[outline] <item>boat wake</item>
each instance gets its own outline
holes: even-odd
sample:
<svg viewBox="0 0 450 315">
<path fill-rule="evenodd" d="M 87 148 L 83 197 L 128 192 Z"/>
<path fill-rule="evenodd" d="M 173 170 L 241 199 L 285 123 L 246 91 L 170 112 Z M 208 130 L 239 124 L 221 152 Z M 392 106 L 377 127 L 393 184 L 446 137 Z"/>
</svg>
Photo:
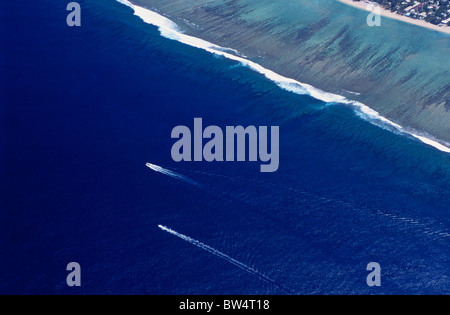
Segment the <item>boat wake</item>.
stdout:
<svg viewBox="0 0 450 315">
<path fill-rule="evenodd" d="M 225 254 L 201 242 L 179 233 L 169 228 L 162 225 L 157 225 L 160 229 L 177 237 L 187 242 L 220 258 L 230 263 L 251 274 L 268 283 L 273 285 L 286 292 L 290 294 L 296 294 L 292 290 L 283 286 L 272 279 L 253 268 L 248 266 L 245 264 L 236 260 Z"/>
<path fill-rule="evenodd" d="M 180 174 L 161 167 L 150 163 L 147 163 L 146 166 L 154 171 L 168 176 L 173 178 L 190 184 L 196 186 L 200 187 L 200 185 L 196 182 L 187 177 Z"/>
</svg>

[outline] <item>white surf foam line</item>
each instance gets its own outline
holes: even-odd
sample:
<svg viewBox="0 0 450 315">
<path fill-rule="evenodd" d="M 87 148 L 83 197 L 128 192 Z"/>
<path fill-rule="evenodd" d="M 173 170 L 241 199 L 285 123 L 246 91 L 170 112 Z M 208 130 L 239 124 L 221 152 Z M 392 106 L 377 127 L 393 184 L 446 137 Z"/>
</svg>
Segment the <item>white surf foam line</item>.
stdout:
<svg viewBox="0 0 450 315">
<path fill-rule="evenodd" d="M 360 93 L 347 90 L 344 90 L 345 92 L 355 95 L 359 96 L 360 95 L 362 94 Z"/>
<path fill-rule="evenodd" d="M 445 152 L 450 153 L 450 148 L 447 147 L 436 141 L 430 139 L 426 137 L 411 133 L 411 135 L 425 143 L 436 148 L 441 151 Z"/>
<path fill-rule="evenodd" d="M 448 147 L 435 140 L 417 134 L 407 130 L 400 125 L 384 117 L 368 106 L 360 102 L 350 100 L 343 96 L 326 92 L 308 84 L 283 76 L 243 57 L 228 53 L 236 50 L 222 47 L 196 37 L 190 36 L 182 33 L 176 23 L 161 15 L 148 9 L 133 4 L 127 0 L 116 0 L 119 2 L 133 9 L 135 15 L 141 18 L 144 22 L 158 27 L 160 32 L 163 37 L 183 43 L 190 46 L 195 47 L 240 63 L 245 66 L 261 74 L 278 85 L 282 89 L 301 95 L 307 95 L 327 103 L 338 103 L 352 106 L 360 117 L 380 127 L 384 127 L 388 126 L 404 134 L 410 135 L 426 144 L 446 153 L 450 153 L 450 143 Z"/>
<path fill-rule="evenodd" d="M 273 280 L 269 277 L 265 275 L 253 268 L 248 266 L 245 264 L 236 260 L 225 254 L 201 242 L 191 238 L 187 236 L 177 232 L 167 227 L 162 225 L 157 225 L 160 229 L 177 237 L 210 253 L 232 264 L 253 275 L 256 276 L 262 280 L 271 284 L 291 294 L 294 294 L 294 292 Z"/>
<path fill-rule="evenodd" d="M 187 177 L 180 174 L 161 167 L 150 163 L 147 163 L 146 166 L 156 172 L 169 176 L 178 180 L 191 184 L 195 186 L 201 186 L 196 182 Z"/>
</svg>

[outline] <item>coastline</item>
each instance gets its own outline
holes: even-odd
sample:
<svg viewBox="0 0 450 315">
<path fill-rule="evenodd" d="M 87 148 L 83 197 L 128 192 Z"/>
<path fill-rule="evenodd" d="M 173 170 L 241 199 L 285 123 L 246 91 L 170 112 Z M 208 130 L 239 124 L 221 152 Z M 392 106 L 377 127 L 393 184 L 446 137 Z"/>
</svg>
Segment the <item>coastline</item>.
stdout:
<svg viewBox="0 0 450 315">
<path fill-rule="evenodd" d="M 327 92 L 365 105 L 387 119 L 418 135 L 437 140 L 450 148 L 450 86 L 448 80 L 450 48 L 447 43 L 450 38 L 446 34 L 413 27 L 409 24 L 389 21 L 394 27 L 384 27 L 382 31 L 365 25 L 366 14 L 364 10 L 357 10 L 335 0 L 312 2 L 308 0 L 290 0 L 281 5 L 270 3 L 262 3 L 258 0 L 244 0 L 238 3 L 231 0 L 227 0 L 230 5 L 224 6 L 222 0 L 212 0 L 206 5 L 193 0 L 132 0 L 135 5 L 155 12 L 165 17 L 163 25 L 167 26 L 176 23 L 182 33 L 222 47 L 230 47 L 239 51 L 239 55 L 272 72 Z M 117 0 L 122 3 L 130 1 Z"/>
<path fill-rule="evenodd" d="M 389 18 L 398 20 L 407 23 L 426 28 L 444 33 L 450 34 L 450 27 L 448 26 L 444 27 L 440 27 L 422 20 L 419 20 L 404 16 L 398 14 L 385 9 L 380 6 L 380 11 L 382 16 Z M 353 7 L 370 12 L 372 11 L 369 8 L 370 4 L 363 1 L 357 2 L 352 1 L 354 0 L 337 0 L 340 2 Z"/>
<path fill-rule="evenodd" d="M 160 32 L 163 37 L 180 42 L 189 46 L 201 49 L 213 54 L 218 55 L 236 61 L 249 68 L 263 75 L 268 79 L 272 81 L 282 89 L 292 92 L 296 94 L 313 96 L 316 99 L 329 103 L 337 103 L 353 107 L 356 114 L 365 120 L 384 129 L 386 128 L 407 135 L 411 136 L 419 140 L 423 143 L 446 153 L 450 153 L 450 144 L 440 139 L 437 139 L 430 135 L 421 135 L 421 131 L 409 130 L 385 117 L 381 115 L 377 111 L 362 103 L 348 98 L 344 96 L 324 91 L 312 86 L 281 75 L 245 58 L 226 52 L 233 49 L 219 46 L 199 38 L 194 37 L 180 32 L 176 23 L 165 17 L 148 9 L 133 4 L 127 0 L 116 0 L 119 2 L 133 9 L 135 15 L 141 18 L 144 22 L 158 27 Z"/>
</svg>

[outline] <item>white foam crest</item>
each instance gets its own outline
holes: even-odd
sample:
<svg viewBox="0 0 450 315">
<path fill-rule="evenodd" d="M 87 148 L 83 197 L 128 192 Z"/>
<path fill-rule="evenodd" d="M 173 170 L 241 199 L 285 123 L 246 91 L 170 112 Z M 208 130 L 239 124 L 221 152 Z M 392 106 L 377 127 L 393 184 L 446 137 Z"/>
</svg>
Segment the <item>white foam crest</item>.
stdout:
<svg viewBox="0 0 450 315">
<path fill-rule="evenodd" d="M 362 94 L 358 92 L 348 91 L 350 90 L 343 90 L 346 92 L 350 94 L 357 95 L 358 96 Z"/>
<path fill-rule="evenodd" d="M 411 135 L 425 143 L 436 148 L 441 151 L 445 152 L 450 153 L 450 148 L 447 147 L 436 141 L 430 139 L 426 137 L 421 136 L 413 133 L 411 133 Z"/>
<path fill-rule="evenodd" d="M 127 6 L 133 9 L 134 9 L 134 5 L 128 1 L 126 0 L 117 0 L 118 2 Z"/>
<path fill-rule="evenodd" d="M 176 23 L 161 15 L 148 9 L 133 4 L 126 0 L 116 0 L 119 2 L 133 9 L 135 15 L 141 18 L 144 22 L 158 27 L 161 35 L 169 39 L 174 40 L 193 47 L 198 48 L 240 63 L 263 75 L 268 79 L 274 82 L 281 88 L 290 92 L 302 95 L 307 95 L 327 103 L 338 103 L 352 106 L 356 113 L 362 118 L 378 126 L 394 128 L 401 133 L 410 135 L 426 144 L 446 153 L 450 153 L 450 148 L 436 141 L 424 136 L 421 136 L 407 130 L 400 125 L 384 117 L 376 111 L 364 104 L 356 101 L 350 100 L 343 96 L 336 94 L 323 91 L 315 87 L 281 75 L 241 56 L 234 55 L 228 51 L 238 52 L 236 50 L 219 46 L 199 38 L 184 34 L 180 31 Z"/>
<path fill-rule="evenodd" d="M 146 166 L 151 169 L 157 172 L 171 177 L 181 181 L 186 182 L 193 185 L 198 186 L 200 185 L 187 177 L 180 174 L 161 167 L 150 163 L 147 163 Z"/>
<path fill-rule="evenodd" d="M 160 229 L 173 235 L 214 255 L 225 260 L 230 263 L 253 275 L 257 276 L 258 278 L 276 286 L 279 288 L 292 294 L 293 292 L 289 289 L 279 284 L 273 280 L 269 277 L 265 275 L 253 268 L 219 251 L 214 248 L 207 245 L 199 241 L 177 232 L 167 227 L 162 225 L 157 225 Z"/>
</svg>

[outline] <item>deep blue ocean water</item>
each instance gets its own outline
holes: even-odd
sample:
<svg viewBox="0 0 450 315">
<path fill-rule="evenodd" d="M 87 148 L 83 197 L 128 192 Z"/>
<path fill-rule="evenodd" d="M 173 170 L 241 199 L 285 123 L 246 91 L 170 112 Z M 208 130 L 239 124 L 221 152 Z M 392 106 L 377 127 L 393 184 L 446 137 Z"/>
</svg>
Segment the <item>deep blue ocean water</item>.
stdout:
<svg viewBox="0 0 450 315">
<path fill-rule="evenodd" d="M 161 37 L 157 29 L 132 15 L 132 10 L 112 0 L 79 1 L 82 7 L 82 28 L 69 28 L 66 24 L 66 2 L 45 0 L 35 4 L 3 1 L 0 6 L 0 119 L 1 184 L 0 293 L 129 294 L 283 294 L 280 288 L 212 254 L 159 229 L 159 223 L 202 242 L 255 269 L 296 294 L 349 294 L 450 293 L 450 188 L 450 156 L 415 140 L 372 125 L 355 115 L 352 109 L 285 92 L 260 75 L 233 62 Z M 194 117 L 202 117 L 205 125 L 280 126 L 280 167 L 277 173 L 261 174 L 258 163 L 174 163 L 171 158 L 171 130 L 178 125 L 193 126 Z M 82 270 L 82 288 L 69 288 L 66 284 L 66 264 L 74 261 L 80 263 Z M 376 261 L 382 266 L 382 287 L 372 289 L 366 285 L 366 265 Z M 145 166 L 149 161 L 195 180 L 201 188 L 152 171 Z"/>
</svg>

